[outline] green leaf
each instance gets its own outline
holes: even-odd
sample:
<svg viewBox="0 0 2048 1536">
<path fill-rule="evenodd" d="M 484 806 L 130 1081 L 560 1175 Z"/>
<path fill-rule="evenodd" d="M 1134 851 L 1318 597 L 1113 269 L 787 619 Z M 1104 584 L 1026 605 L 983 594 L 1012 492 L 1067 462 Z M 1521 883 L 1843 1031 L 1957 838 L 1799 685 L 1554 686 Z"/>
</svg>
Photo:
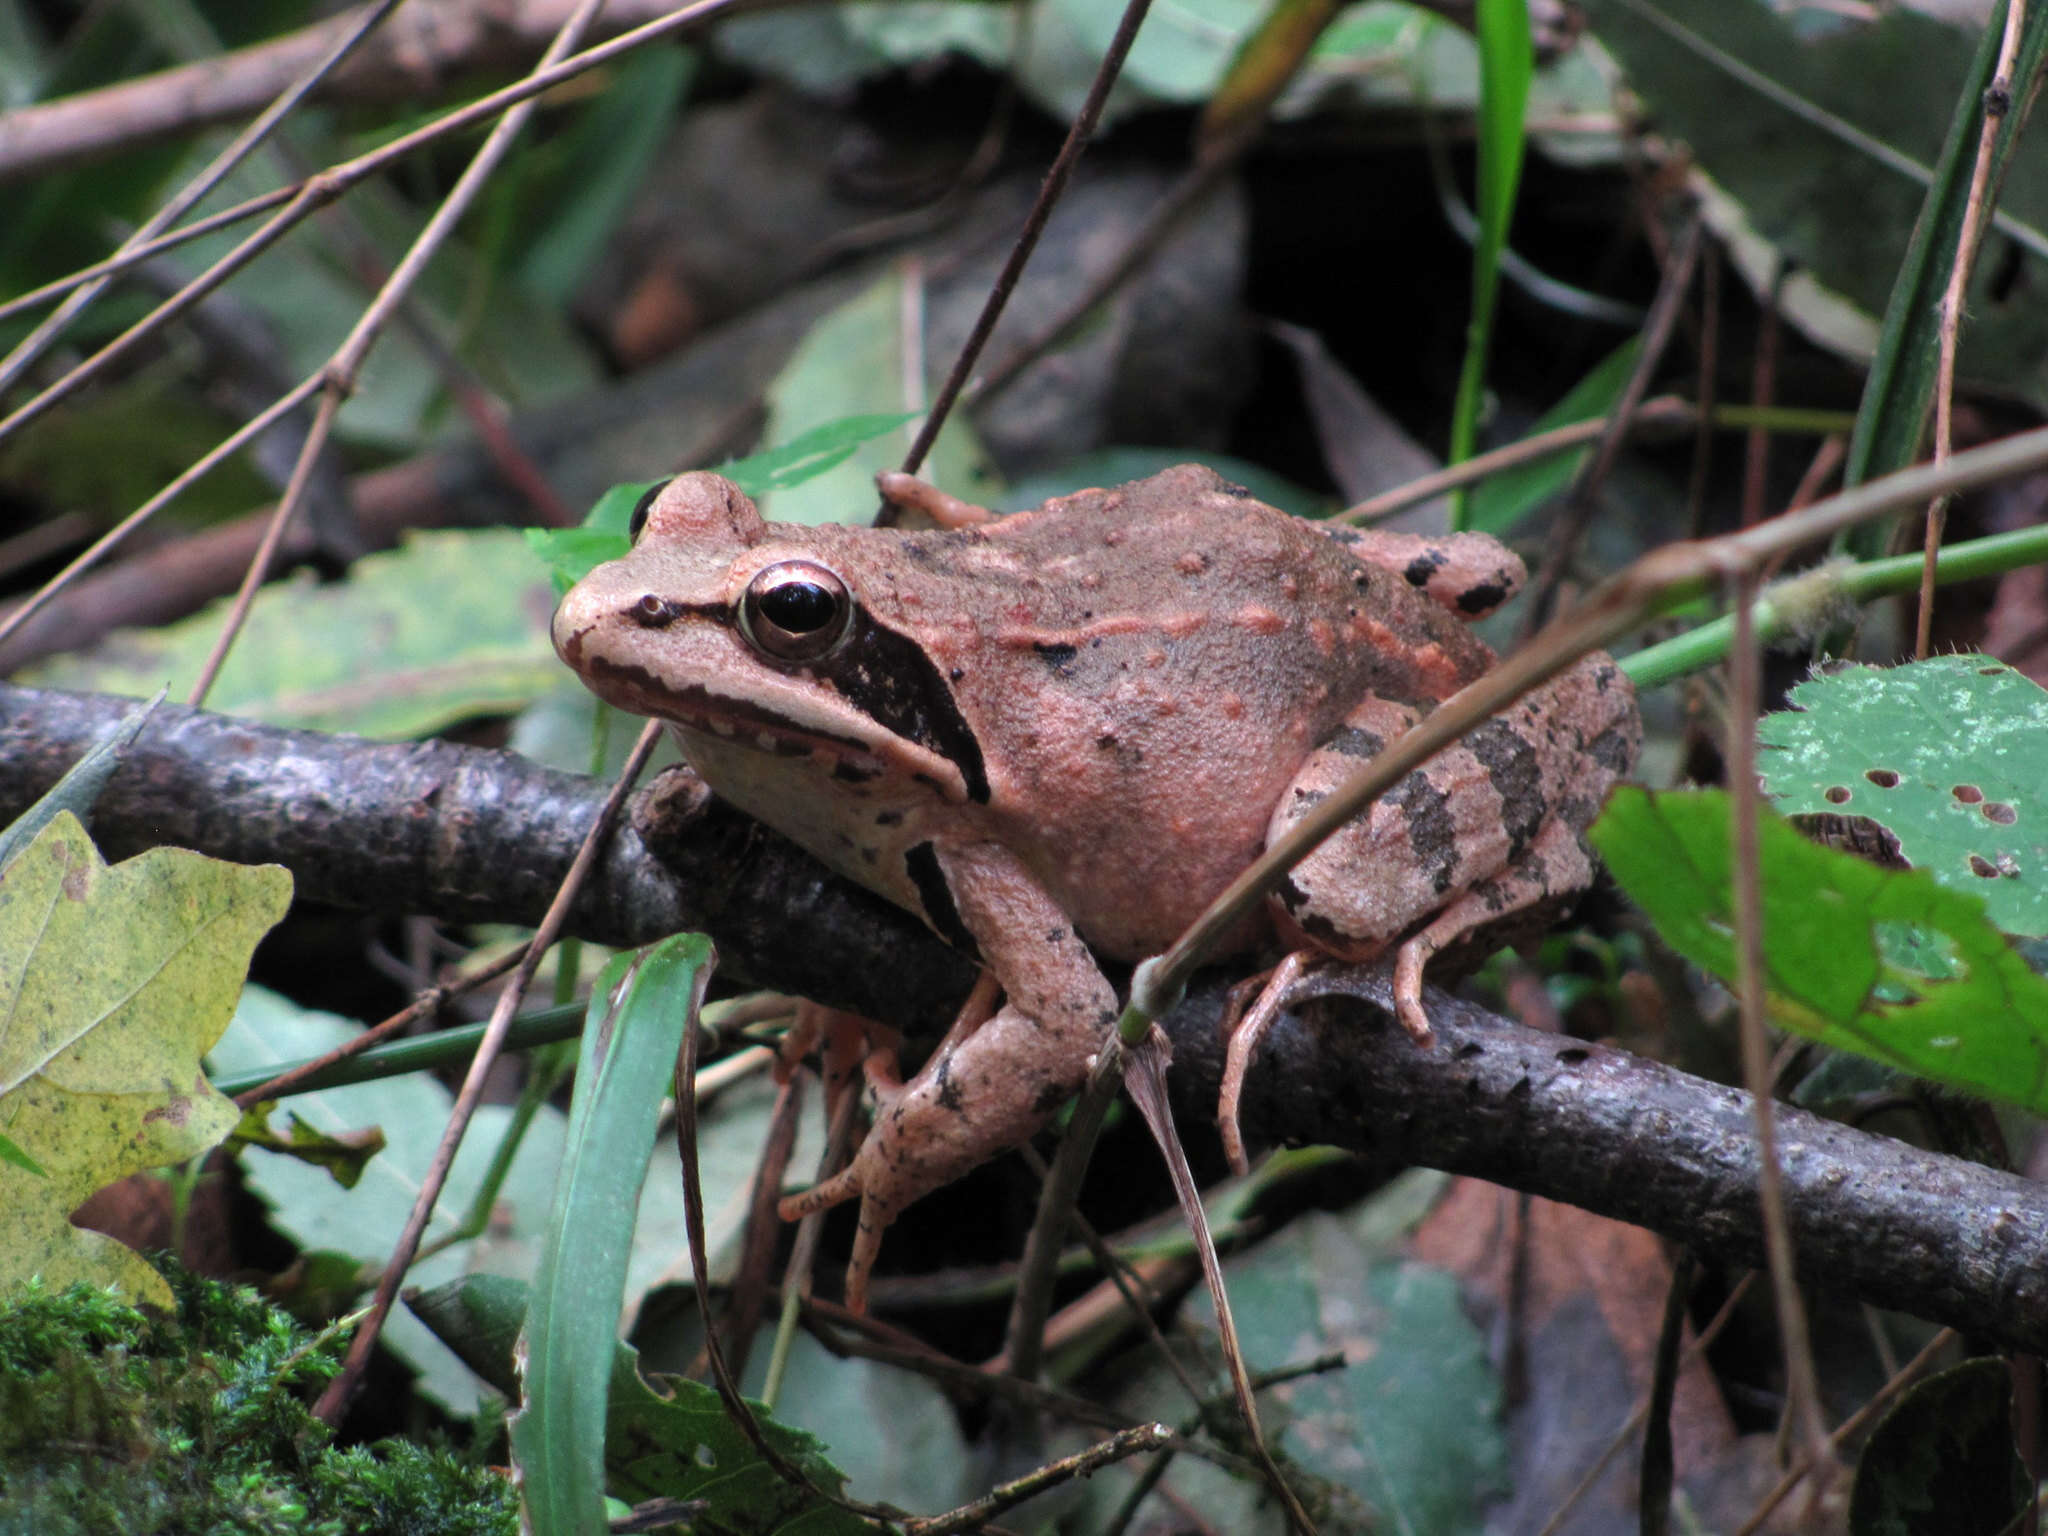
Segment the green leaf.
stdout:
<svg viewBox="0 0 2048 1536">
<path fill-rule="evenodd" d="M 713 1388 L 680 1378 L 642 1379 L 634 1350 L 621 1342 L 614 1346 L 606 1415 L 606 1475 L 613 1496 L 635 1502 L 657 1497 L 706 1499 L 703 1527 L 760 1536 L 872 1536 L 868 1523 L 783 1481 L 756 1453 L 727 1415 Z M 503 1391 L 513 1384 L 513 1345 L 527 1307 L 527 1287 L 495 1276 L 469 1276 L 416 1296 L 415 1305 L 439 1337 Z M 845 1481 L 814 1436 L 780 1424 L 756 1403 L 755 1411 L 769 1443 L 821 1488 L 838 1493 Z"/>
<path fill-rule="evenodd" d="M 2024 675 L 1983 655 L 1955 654 L 1884 668 L 1856 666 L 1800 684 L 1789 695 L 1793 708 L 1768 715 L 1759 723 L 1760 774 L 1779 811 L 1868 817 L 1891 831 L 1908 863 L 1927 870 L 1943 885 L 1981 898 L 1992 921 L 2010 935 L 2048 936 L 2048 693 Z"/>
<path fill-rule="evenodd" d="M 358 561 L 346 580 L 322 586 L 303 578 L 263 589 L 209 699 L 210 708 L 275 724 L 396 739 L 427 734 L 467 718 L 514 713 L 560 683 L 562 674 L 546 636 L 553 600 L 519 535 L 511 530 L 415 534 L 400 549 Z M 26 671 L 23 682 L 142 696 L 191 682 L 218 634 L 224 604 L 216 604 L 191 618 L 159 629 L 119 631 L 91 652 L 51 659 Z"/>
<path fill-rule="evenodd" d="M 110 1238 L 72 1227 L 66 1217 L 92 1192 L 131 1173 L 188 1160 L 222 1141 L 239 1118 L 233 1104 L 207 1084 L 199 1059 L 226 1027 L 257 939 L 281 918 L 290 901 L 291 876 L 279 866 L 241 867 L 178 849 L 158 848 L 109 868 L 70 812 L 61 812 L 0 877 L 0 1121 L 21 1157 L 0 1160 L 0 1286 L 11 1289 L 33 1274 L 55 1290 L 77 1281 L 120 1286 L 132 1299 L 170 1306 L 169 1287 L 141 1258 Z"/>
<path fill-rule="evenodd" d="M 2038 1113 L 2048 1110 L 2048 987 L 1986 918 L 1981 900 L 1949 890 L 1923 870 L 1891 871 L 1808 841 L 1778 816 L 1767 811 L 1759 819 L 1764 984 L 1774 1021 L 1829 1046 L 1863 1054 L 1922 1076 L 2020 1104 Z M 1645 909 L 1674 950 L 1727 982 L 1735 978 L 1728 797 L 1721 791 L 1655 793 L 1627 786 L 1616 789 L 1589 836 L 1628 895 Z"/>
<path fill-rule="evenodd" d="M 252 1148 L 297 1159 L 327 1172 L 344 1190 L 356 1187 L 369 1160 L 385 1149 L 385 1138 L 381 1130 L 374 1127 L 333 1136 L 311 1125 L 296 1113 L 290 1114 L 290 1130 L 281 1136 L 269 1125 L 269 1116 L 276 1106 L 270 1100 L 247 1109 L 228 1140 L 233 1149 Z"/>
<path fill-rule="evenodd" d="M 692 1027 L 712 962 L 710 940 L 695 934 L 675 936 L 642 953 L 614 956 L 593 991 L 578 1063 L 565 1156 L 558 1176 L 546 1248 L 534 1283 L 527 1317 L 522 1409 L 511 1419 L 510 1436 L 521 1474 L 528 1521 L 536 1530 L 601 1533 L 606 1528 L 603 1477 L 606 1400 L 638 1198 L 685 1028 Z"/>
<path fill-rule="evenodd" d="M 154 697 L 105 730 L 92 747 L 41 797 L 0 834 L 0 871 L 61 811 L 68 811 L 88 830 L 93 807 L 104 784 L 118 766 L 122 756 L 165 695 L 161 689 Z"/>
<path fill-rule="evenodd" d="M 642 495 L 663 481 L 616 485 L 603 494 L 588 515 L 583 527 L 571 529 L 526 528 L 522 532 L 529 551 L 546 566 L 558 599 L 599 564 L 623 557 L 632 546 L 624 528 L 625 520 Z M 620 531 L 612 531 L 610 523 L 618 521 Z"/>
<path fill-rule="evenodd" d="M 1476 23 L 1481 72 L 1476 211 L 1480 228 L 1473 255 L 1472 306 L 1451 429 L 1448 462 L 1455 464 L 1470 457 L 1475 447 L 1487 365 L 1500 264 L 1512 218 L 1525 144 L 1523 125 L 1534 65 L 1533 43 L 1526 0 L 1477 0 Z M 1452 527 L 1465 528 L 1466 493 L 1454 494 Z"/>
<path fill-rule="evenodd" d="M 1525 516 L 1569 485 L 1593 450 L 1590 445 L 1570 453 L 1553 454 L 1489 477 L 1473 490 L 1467 528 L 1503 535 Z M 1603 416 L 1615 407 L 1633 372 L 1640 352 L 1641 336 L 1632 336 L 1593 367 L 1559 402 L 1537 420 L 1525 436 L 1532 437 L 1557 428 Z"/>
<path fill-rule="evenodd" d="M 916 418 L 913 412 L 851 415 L 806 431 L 783 445 L 714 467 L 752 497 L 799 485 L 846 461 L 862 443 L 891 432 Z M 523 531 L 529 550 L 547 565 L 558 596 L 598 565 L 623 556 L 630 549 L 630 517 L 644 495 L 665 483 L 664 479 L 614 486 L 601 496 L 579 528 L 562 530 L 529 528 Z"/>
<path fill-rule="evenodd" d="M 857 413 L 806 431 L 779 447 L 719 465 L 717 469 L 752 497 L 802 484 L 847 460 L 859 446 L 916 420 L 918 412 Z"/>
<path fill-rule="evenodd" d="M 908 378 L 902 343 L 904 292 L 900 273 L 893 270 L 887 277 L 819 321 L 769 387 L 770 418 L 767 439 L 793 443 L 800 434 L 852 417 L 900 413 L 907 401 L 924 399 L 925 380 Z M 906 436 L 871 437 L 840 462 L 797 487 L 776 490 L 761 501 L 764 515 L 784 522 L 803 523 L 866 519 L 877 505 L 873 474 L 896 465 L 909 441 Z M 961 413 L 952 414 L 920 473 L 965 500 L 987 503 L 1001 487 Z"/>
<path fill-rule="evenodd" d="M 1849 1529 L 1853 1536 L 1996 1536 L 2014 1528 L 2014 1519 L 2029 1501 L 2029 1479 L 2015 1448 L 2011 1406 L 2013 1385 L 2011 1369 L 2003 1359 L 1979 1357 L 1917 1383 L 1882 1417 L 1861 1454 L 1850 1499 Z"/>
</svg>

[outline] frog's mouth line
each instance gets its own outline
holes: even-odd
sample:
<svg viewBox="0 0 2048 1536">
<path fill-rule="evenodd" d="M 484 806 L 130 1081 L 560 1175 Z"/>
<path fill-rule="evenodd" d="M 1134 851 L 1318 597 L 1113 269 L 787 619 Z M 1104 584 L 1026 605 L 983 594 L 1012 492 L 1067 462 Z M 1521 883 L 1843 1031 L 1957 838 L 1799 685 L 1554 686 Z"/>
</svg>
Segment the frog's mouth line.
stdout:
<svg viewBox="0 0 2048 1536">
<path fill-rule="evenodd" d="M 801 725 L 754 703 L 717 694 L 699 686 L 678 687 L 659 683 L 649 671 L 627 664 L 588 658 L 590 673 L 603 676 L 615 691 L 611 700 L 637 713 L 750 750 L 790 758 L 806 758 L 823 754 L 837 761 L 836 776 L 852 782 L 883 776 L 892 766 L 866 742 Z M 897 770 L 931 782 L 931 774 L 900 764 Z"/>
</svg>

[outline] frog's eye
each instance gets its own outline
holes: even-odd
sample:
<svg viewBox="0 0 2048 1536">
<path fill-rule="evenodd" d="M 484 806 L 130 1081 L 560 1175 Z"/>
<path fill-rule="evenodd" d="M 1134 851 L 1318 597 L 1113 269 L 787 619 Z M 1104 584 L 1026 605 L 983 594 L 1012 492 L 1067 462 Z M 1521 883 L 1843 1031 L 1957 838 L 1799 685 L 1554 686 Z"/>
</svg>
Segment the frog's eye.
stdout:
<svg viewBox="0 0 2048 1536">
<path fill-rule="evenodd" d="M 814 662 L 834 649 L 850 630 L 854 609 L 853 596 L 843 580 L 825 566 L 806 560 L 790 560 L 765 567 L 752 578 L 738 605 L 739 628 L 756 650 L 777 661 Z"/>
<path fill-rule="evenodd" d="M 636 543 L 646 524 L 652 505 L 671 481 L 664 479 L 649 486 L 638 499 L 630 515 L 628 533 L 630 542 Z"/>
</svg>

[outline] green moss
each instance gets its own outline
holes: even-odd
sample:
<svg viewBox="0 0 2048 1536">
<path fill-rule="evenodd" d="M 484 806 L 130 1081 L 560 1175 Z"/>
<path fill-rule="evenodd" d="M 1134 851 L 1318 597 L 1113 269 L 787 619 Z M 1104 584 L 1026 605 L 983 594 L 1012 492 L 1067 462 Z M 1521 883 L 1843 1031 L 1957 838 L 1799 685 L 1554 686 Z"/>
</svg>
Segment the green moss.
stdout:
<svg viewBox="0 0 2048 1536">
<path fill-rule="evenodd" d="M 83 1536 L 109 1531 L 186 1536 L 507 1536 L 516 1529 L 516 1498 L 500 1474 L 404 1441 L 338 1450 L 305 1401 L 339 1370 L 339 1340 L 308 1334 L 249 1290 L 223 1286 L 165 1266 L 179 1305 L 175 1319 L 144 1314 L 108 1292 L 80 1286 L 55 1295 L 32 1285 L 0 1313 L 0 1536 Z"/>
</svg>

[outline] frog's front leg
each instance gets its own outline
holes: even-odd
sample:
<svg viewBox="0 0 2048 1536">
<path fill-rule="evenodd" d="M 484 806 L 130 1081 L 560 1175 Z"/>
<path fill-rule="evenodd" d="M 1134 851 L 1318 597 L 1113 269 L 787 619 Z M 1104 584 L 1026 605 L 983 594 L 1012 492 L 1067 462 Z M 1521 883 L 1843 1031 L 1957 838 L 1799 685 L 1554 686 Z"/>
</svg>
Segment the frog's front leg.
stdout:
<svg viewBox="0 0 2048 1536">
<path fill-rule="evenodd" d="M 958 914 L 1006 994 L 1004 1006 L 972 1032 L 956 1029 L 883 1111 L 850 1164 L 840 1174 L 780 1203 L 783 1218 L 789 1221 L 859 1195 L 861 1221 L 846 1279 L 846 1305 L 860 1311 L 884 1228 L 910 1203 L 996 1155 L 1029 1139 L 1084 1081 L 1088 1060 L 1116 1019 L 1115 995 L 1067 916 L 1017 858 L 995 843 L 933 847 Z"/>
</svg>

